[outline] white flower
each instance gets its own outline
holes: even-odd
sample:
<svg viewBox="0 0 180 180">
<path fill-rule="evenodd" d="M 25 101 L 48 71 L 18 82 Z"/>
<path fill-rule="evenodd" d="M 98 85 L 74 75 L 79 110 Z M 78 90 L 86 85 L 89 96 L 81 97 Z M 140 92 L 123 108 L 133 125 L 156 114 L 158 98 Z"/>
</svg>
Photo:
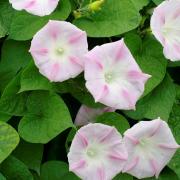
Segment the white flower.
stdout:
<svg viewBox="0 0 180 180">
<path fill-rule="evenodd" d="M 173 156 L 179 146 L 176 142 L 173 136 L 171 131 L 166 122 L 160 119 L 154 119 L 156 120 L 148 121 L 142 121 L 138 123 L 124 133 L 124 137 L 123 140 L 128 151 L 129 158 L 122 172 L 126 172 L 140 179 L 143 178 L 154 176 L 158 177 L 162 169 L 166 166 Z"/>
<path fill-rule="evenodd" d="M 95 122 L 97 116 L 103 114 L 105 112 L 113 112 L 116 110 L 114 109 L 109 107 L 99 108 L 91 108 L 84 105 L 82 105 L 79 110 L 76 116 L 75 123 L 74 121 L 75 125 L 80 126 L 86 125 L 87 124 L 91 122 Z"/>
<path fill-rule="evenodd" d="M 109 180 L 113 178 L 117 174 L 121 171 L 128 157 L 126 150 L 122 142 L 122 138 L 119 132 L 113 127 L 97 123 L 93 124 L 89 124 L 79 129 L 72 142 L 68 156 L 69 166 L 71 171 L 72 171 L 77 175 L 84 180 Z"/>
<path fill-rule="evenodd" d="M 19 10 L 25 10 L 30 13 L 35 15 L 42 16 L 48 15 L 52 13 L 54 11 L 58 4 L 59 0 L 9 0 L 9 1 L 12 5 L 14 9 Z"/>
<path fill-rule="evenodd" d="M 96 102 L 100 102 L 110 107 L 117 109 L 123 109 L 127 110 L 131 109 L 135 109 L 135 105 L 137 101 L 144 92 L 144 86 L 150 75 L 143 73 L 136 62 L 131 53 L 125 44 L 123 40 L 119 40 L 119 41 L 102 45 L 103 46 L 98 46 L 93 49 L 86 54 L 85 65 L 85 72 L 86 86 L 87 88 L 93 96 Z"/>
<path fill-rule="evenodd" d="M 167 1 L 163 1 L 158 7 L 154 9 L 154 12 L 151 18 L 151 28 L 153 33 L 157 39 L 162 45 L 164 48 L 164 53 L 165 57 L 173 61 L 175 61 L 180 60 L 180 1 L 178 0 L 165 0 Z"/>
<path fill-rule="evenodd" d="M 33 38 L 31 45 L 30 51 L 34 59 L 36 65 L 39 69 L 40 73 L 47 77 L 51 81 L 57 82 L 61 82 L 66 80 L 70 78 L 73 78 L 80 74 L 84 70 L 83 63 L 83 58 L 84 54 L 88 52 L 88 48 L 87 39 L 86 33 L 78 28 L 72 24 L 64 21 L 56 21 L 52 20 L 54 21 L 49 21 L 47 25 L 46 25 L 38 32 L 36 34 Z"/>
</svg>

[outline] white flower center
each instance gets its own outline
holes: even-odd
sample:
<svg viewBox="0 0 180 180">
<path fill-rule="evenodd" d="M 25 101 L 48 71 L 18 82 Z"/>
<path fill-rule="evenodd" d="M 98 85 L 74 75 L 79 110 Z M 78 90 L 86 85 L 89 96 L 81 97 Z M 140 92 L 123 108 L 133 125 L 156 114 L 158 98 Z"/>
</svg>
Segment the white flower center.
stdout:
<svg viewBox="0 0 180 180">
<path fill-rule="evenodd" d="M 92 148 L 88 148 L 87 151 L 87 156 L 91 158 L 93 158 L 97 156 L 97 154 L 98 154 L 96 149 Z"/>
<path fill-rule="evenodd" d="M 142 146 L 146 146 L 148 143 L 148 139 L 144 138 L 140 140 L 140 145 Z"/>
<path fill-rule="evenodd" d="M 109 72 L 110 73 L 105 73 L 104 78 L 105 76 L 105 80 L 107 83 L 111 83 L 113 80 L 113 74 Z"/>
<path fill-rule="evenodd" d="M 62 55 L 64 53 L 64 49 L 62 48 L 57 48 L 56 51 L 57 56 L 58 55 Z"/>
</svg>

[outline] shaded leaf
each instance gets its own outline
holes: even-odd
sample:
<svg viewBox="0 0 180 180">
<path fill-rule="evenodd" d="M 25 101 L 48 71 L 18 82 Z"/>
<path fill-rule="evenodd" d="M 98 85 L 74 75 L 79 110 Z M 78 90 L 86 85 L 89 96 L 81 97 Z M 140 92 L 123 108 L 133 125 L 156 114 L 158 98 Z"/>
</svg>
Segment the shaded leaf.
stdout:
<svg viewBox="0 0 180 180">
<path fill-rule="evenodd" d="M 27 101 L 27 108 L 28 110 L 24 117 L 21 120 L 19 124 L 18 130 L 21 137 L 25 140 L 32 143 L 46 143 L 48 142 L 59 134 L 66 129 L 73 126 L 73 124 L 71 120 L 70 114 L 67 107 L 61 98 L 57 95 L 49 92 L 43 91 L 34 91 L 36 92 L 32 92 Z"/>
</svg>

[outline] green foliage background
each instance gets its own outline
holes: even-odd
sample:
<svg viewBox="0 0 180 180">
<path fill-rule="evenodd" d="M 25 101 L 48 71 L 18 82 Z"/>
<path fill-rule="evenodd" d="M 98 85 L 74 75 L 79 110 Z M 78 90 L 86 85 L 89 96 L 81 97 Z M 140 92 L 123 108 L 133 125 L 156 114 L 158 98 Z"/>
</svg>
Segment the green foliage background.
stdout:
<svg viewBox="0 0 180 180">
<path fill-rule="evenodd" d="M 174 63 L 170 62 L 164 57 L 161 45 L 157 41 L 152 34 L 148 32 L 150 18 L 153 8 L 164 0 L 106 0 L 100 11 L 96 12 L 89 12 L 79 19 L 75 19 L 72 12 L 79 7 L 78 1 L 83 7 L 89 3 L 89 0 L 60 0 L 58 7 L 51 15 L 43 17 L 34 16 L 24 11 L 17 11 L 13 9 L 7 0 L 1 0 L 0 5 L 0 106 L 0 180 L 62 180 L 76 180 L 80 179 L 68 170 L 67 157 L 66 155 L 71 141 L 77 129 L 73 124 L 77 111 L 81 104 L 96 108 L 104 106 L 99 103 L 95 103 L 92 97 L 86 89 L 83 74 L 74 79 L 71 79 L 62 83 L 52 83 L 40 74 L 33 61 L 28 51 L 32 37 L 41 28 L 50 20 L 65 20 L 74 24 L 87 32 L 90 50 L 94 46 L 124 38 L 126 43 L 137 62 L 144 72 L 153 75 L 146 85 L 144 94 L 137 104 L 136 111 L 119 111 L 112 113 L 106 113 L 98 117 L 95 121 L 114 126 L 122 133 L 131 126 L 141 120 L 148 120 L 160 117 L 167 121 L 178 143 L 180 143 L 180 81 L 179 77 L 180 71 L 180 63 Z M 180 179 L 180 149 L 165 169 L 164 169 L 159 178 L 161 180 L 176 180 Z M 113 179 L 116 180 L 131 180 L 136 179 L 131 176 L 126 174 L 120 174 Z M 146 180 L 151 180 L 156 178 L 149 178 Z"/>
</svg>

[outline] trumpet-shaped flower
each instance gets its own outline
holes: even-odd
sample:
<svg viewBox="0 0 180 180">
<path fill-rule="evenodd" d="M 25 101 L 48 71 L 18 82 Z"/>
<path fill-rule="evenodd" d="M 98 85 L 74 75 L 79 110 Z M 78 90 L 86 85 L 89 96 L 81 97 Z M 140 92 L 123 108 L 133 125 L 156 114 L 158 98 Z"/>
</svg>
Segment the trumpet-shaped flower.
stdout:
<svg viewBox="0 0 180 180">
<path fill-rule="evenodd" d="M 82 179 L 91 180 L 109 180 L 113 178 L 117 174 L 121 171 L 128 157 L 128 155 L 123 143 L 122 142 L 122 138 L 119 132 L 113 127 L 105 125 L 98 123 L 89 124 L 79 129 L 72 142 L 68 156 L 69 166 L 71 171 L 72 171 Z"/>
<path fill-rule="evenodd" d="M 57 82 L 61 82 L 70 78 L 73 78 L 80 74 L 83 70 L 83 59 L 82 57 L 88 50 L 87 38 L 86 33 L 70 23 L 62 21 L 49 21 L 47 25 L 46 25 L 38 32 L 36 34 L 33 38 L 31 45 L 30 51 L 34 59 L 36 65 L 39 69 L 40 73 L 47 77 L 51 81 Z"/>
<path fill-rule="evenodd" d="M 96 102 L 100 102 L 110 107 L 117 109 L 123 109 L 127 110 L 131 109 L 135 109 L 135 105 L 137 101 L 143 93 L 144 89 L 144 85 L 147 79 L 151 76 L 143 73 L 134 59 L 126 45 L 125 46 L 124 40 L 119 40 L 119 41 L 102 45 L 103 46 L 97 46 L 86 54 L 85 65 L 85 72 L 86 86 L 87 88 L 93 96 Z"/>
<path fill-rule="evenodd" d="M 12 5 L 14 9 L 19 10 L 25 10 L 30 13 L 35 15 L 42 16 L 48 15 L 52 13 L 54 11 L 58 4 L 59 0 L 9 0 L 9 1 Z"/>
<path fill-rule="evenodd" d="M 164 53 L 165 57 L 173 61 L 175 61 L 180 60 L 180 1 L 178 0 L 167 0 L 163 2 L 158 6 L 158 7 L 154 9 L 154 12 L 151 19 L 151 28 L 153 33 L 157 39 L 162 45 L 164 48 Z"/>
<path fill-rule="evenodd" d="M 166 122 L 160 119 L 154 119 L 156 120 L 148 121 L 142 121 L 135 125 L 124 133 L 124 137 L 123 140 L 128 151 L 128 156 L 129 154 L 128 160 L 125 166 L 124 167 L 123 172 L 126 172 L 140 179 L 143 178 L 154 176 L 158 177 L 161 171 L 170 160 L 172 158 L 176 151 L 179 146 L 176 142 L 173 136 L 171 131 Z"/>
<path fill-rule="evenodd" d="M 91 122 L 95 122 L 97 116 L 102 114 L 106 112 L 113 112 L 116 110 L 114 109 L 109 107 L 99 108 L 91 108 L 84 105 L 82 105 L 79 110 L 76 116 L 75 123 L 75 125 L 80 126 L 86 125 L 87 124 Z"/>
</svg>

